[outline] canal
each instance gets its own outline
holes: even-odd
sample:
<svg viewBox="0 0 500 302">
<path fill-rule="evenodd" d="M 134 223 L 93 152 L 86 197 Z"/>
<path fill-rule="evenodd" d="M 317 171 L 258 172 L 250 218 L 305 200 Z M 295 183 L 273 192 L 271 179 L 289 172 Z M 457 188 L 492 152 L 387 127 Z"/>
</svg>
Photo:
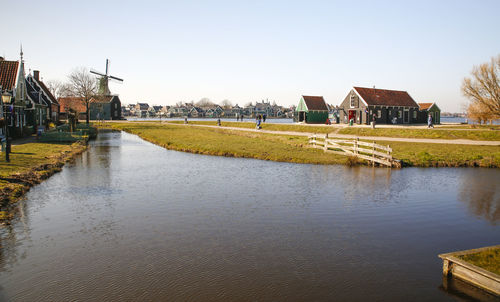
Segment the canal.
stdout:
<svg viewBox="0 0 500 302">
<path fill-rule="evenodd" d="M 440 253 L 500 244 L 500 169 L 450 168 L 430 169 L 410 168 L 398 170 L 379 168 L 307 165 L 199 155 L 166 150 L 123 132 L 101 133 L 97 140 L 91 142 L 88 150 L 57 174 L 31 190 L 16 207 L 17 217 L 12 224 L 0 228 L 0 301 L 251 301 L 455 301 L 455 295 L 442 289 Z"/>
</svg>

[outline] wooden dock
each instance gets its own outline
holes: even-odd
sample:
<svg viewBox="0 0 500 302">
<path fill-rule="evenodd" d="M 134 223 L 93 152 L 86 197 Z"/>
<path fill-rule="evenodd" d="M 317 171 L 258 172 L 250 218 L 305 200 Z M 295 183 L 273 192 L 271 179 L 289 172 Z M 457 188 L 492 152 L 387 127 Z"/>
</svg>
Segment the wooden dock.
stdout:
<svg viewBox="0 0 500 302">
<path fill-rule="evenodd" d="M 481 268 L 463 260 L 457 257 L 469 254 L 476 253 L 490 249 L 496 248 L 500 248 L 500 244 L 496 246 L 493 246 L 449 253 L 437 255 L 443 260 L 443 275 L 447 277 L 450 276 L 456 277 L 460 279 L 500 297 L 500 276 L 496 274 Z"/>
</svg>

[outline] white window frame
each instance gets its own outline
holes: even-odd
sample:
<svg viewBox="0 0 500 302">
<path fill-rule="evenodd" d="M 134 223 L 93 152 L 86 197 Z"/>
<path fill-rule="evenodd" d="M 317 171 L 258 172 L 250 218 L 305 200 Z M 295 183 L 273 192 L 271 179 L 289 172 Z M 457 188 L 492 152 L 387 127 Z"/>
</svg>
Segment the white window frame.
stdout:
<svg viewBox="0 0 500 302">
<path fill-rule="evenodd" d="M 350 97 L 350 108 L 354 108 L 356 107 L 355 104 L 356 98 L 355 100 L 355 96 L 353 93 Z"/>
<path fill-rule="evenodd" d="M 379 110 L 381 109 L 377 110 L 377 118 L 381 118 L 381 110 Z"/>
<path fill-rule="evenodd" d="M 404 110 L 398 110 L 398 118 L 402 118 L 403 116 L 403 112 L 402 111 Z"/>
</svg>

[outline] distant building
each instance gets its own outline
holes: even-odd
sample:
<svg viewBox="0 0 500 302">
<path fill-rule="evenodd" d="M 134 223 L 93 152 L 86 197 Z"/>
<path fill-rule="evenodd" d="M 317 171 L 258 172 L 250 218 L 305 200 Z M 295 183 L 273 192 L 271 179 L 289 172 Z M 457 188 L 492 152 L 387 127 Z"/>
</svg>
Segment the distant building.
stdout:
<svg viewBox="0 0 500 302">
<path fill-rule="evenodd" d="M 311 123 L 325 123 L 328 117 L 328 113 L 329 113 L 327 104 L 322 96 L 302 96 L 296 109 L 296 121 L 300 122 Z"/>
</svg>

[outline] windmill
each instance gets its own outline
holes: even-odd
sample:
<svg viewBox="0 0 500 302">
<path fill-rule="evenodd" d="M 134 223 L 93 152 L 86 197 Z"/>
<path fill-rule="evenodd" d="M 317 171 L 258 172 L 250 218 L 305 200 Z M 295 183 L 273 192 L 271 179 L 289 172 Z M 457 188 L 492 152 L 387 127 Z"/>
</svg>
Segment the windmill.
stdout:
<svg viewBox="0 0 500 302">
<path fill-rule="evenodd" d="M 90 72 L 99 76 L 100 76 L 99 83 L 99 94 L 109 96 L 107 95 L 111 95 L 111 93 L 109 89 L 108 82 L 110 79 L 119 82 L 123 82 L 123 79 L 122 79 L 109 75 L 109 61 L 110 60 L 106 59 L 106 70 L 105 74 L 96 71 L 91 69 Z"/>
</svg>

